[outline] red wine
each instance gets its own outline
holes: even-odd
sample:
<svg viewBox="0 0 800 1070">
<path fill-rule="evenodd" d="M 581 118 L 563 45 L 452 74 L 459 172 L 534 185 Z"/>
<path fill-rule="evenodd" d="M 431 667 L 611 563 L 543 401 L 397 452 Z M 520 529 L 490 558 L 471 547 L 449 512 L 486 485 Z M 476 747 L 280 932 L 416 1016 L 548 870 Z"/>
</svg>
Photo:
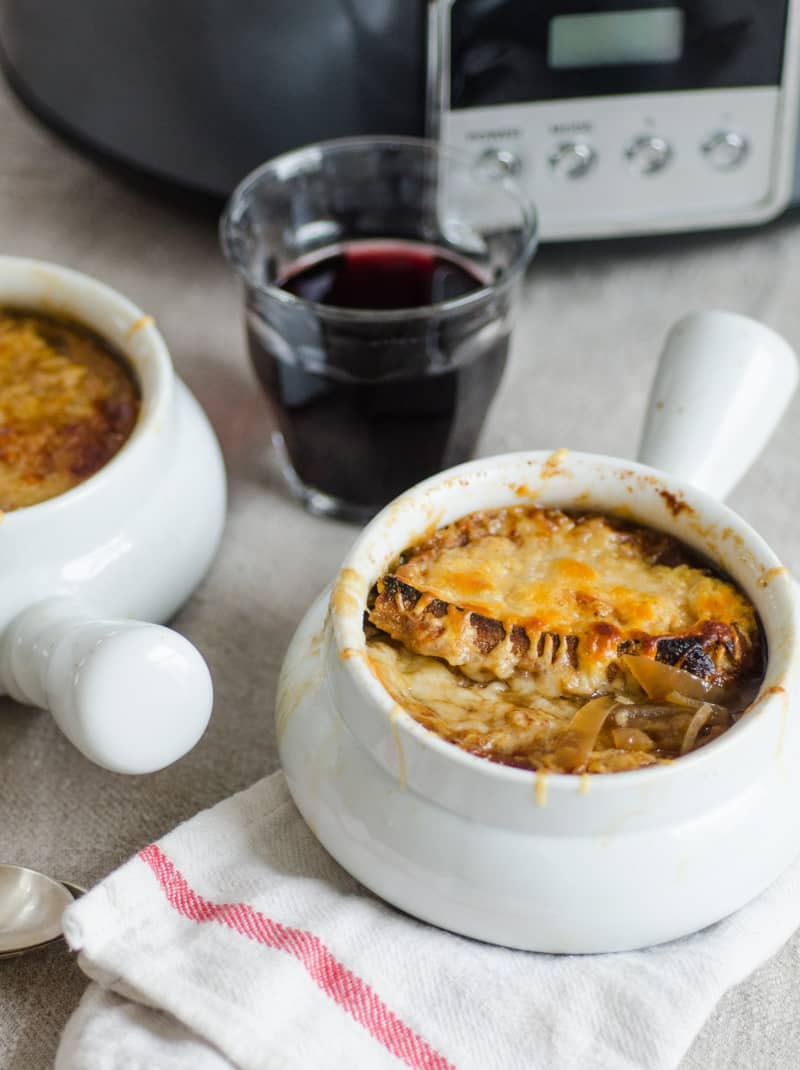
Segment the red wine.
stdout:
<svg viewBox="0 0 800 1070">
<path fill-rule="evenodd" d="M 484 286 L 485 282 L 460 261 L 433 247 L 408 243 L 364 242 L 353 244 L 314 260 L 289 272 L 278 283 L 282 288 L 306 300 L 348 309 L 393 310 L 431 305 L 461 297 Z"/>
<path fill-rule="evenodd" d="M 470 457 L 504 369 L 508 349 L 510 293 L 502 286 L 464 307 L 443 311 L 429 306 L 474 292 L 487 285 L 468 265 L 441 249 L 410 243 L 372 241 L 336 247 L 287 271 L 278 282 L 286 291 L 330 309 L 287 305 L 273 298 L 252 303 L 248 314 L 248 338 L 252 362 L 273 408 L 289 461 L 303 485 L 350 504 L 354 515 L 367 515 L 419 480 Z M 410 309 L 402 318 L 336 316 L 336 309 Z"/>
</svg>

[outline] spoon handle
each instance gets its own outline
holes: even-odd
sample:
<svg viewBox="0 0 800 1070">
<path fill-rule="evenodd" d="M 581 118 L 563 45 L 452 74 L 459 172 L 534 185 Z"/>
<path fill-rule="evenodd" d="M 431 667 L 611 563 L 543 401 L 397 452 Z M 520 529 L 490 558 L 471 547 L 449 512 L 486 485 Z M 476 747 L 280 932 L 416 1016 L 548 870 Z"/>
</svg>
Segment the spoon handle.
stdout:
<svg viewBox="0 0 800 1070">
<path fill-rule="evenodd" d="M 785 339 L 767 326 L 748 317 L 724 311 L 711 310 L 692 313 L 676 323 L 668 335 L 651 393 L 638 458 L 644 463 L 678 477 L 722 499 L 742 477 L 763 448 L 787 407 L 797 384 L 798 372 L 796 355 Z"/>
<path fill-rule="evenodd" d="M 134 774 L 153 772 L 180 758 L 201 738 L 209 720 L 214 699 L 209 669 L 197 649 L 177 632 L 162 626 L 135 621 L 107 619 L 92 606 L 64 596 L 42 601 L 20 614 L 4 632 L 0 645 L 0 681 L 11 696 L 20 702 L 48 709 L 63 732 L 80 751 L 98 765 L 113 771 Z"/>
</svg>

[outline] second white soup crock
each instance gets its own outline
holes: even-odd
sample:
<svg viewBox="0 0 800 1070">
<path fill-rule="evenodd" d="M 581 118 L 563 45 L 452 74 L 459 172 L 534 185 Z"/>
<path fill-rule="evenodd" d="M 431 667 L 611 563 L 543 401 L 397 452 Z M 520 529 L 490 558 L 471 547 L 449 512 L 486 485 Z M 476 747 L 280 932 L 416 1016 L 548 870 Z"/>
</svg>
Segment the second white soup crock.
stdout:
<svg viewBox="0 0 800 1070">
<path fill-rule="evenodd" d="M 176 375 L 166 345 L 151 316 L 98 280 L 55 264 L 30 259 L 0 256 L 0 304 L 73 320 L 94 330 L 128 360 L 141 390 L 141 410 L 130 437 L 112 459 L 84 482 L 53 498 L 0 517 L 0 690 L 23 703 L 48 708 L 66 735 L 89 759 L 116 772 L 145 773 L 159 769 L 185 754 L 201 737 L 211 714 L 213 694 L 209 671 L 199 652 L 180 634 L 154 623 L 169 619 L 202 579 L 219 544 L 225 517 L 225 472 L 218 443 L 201 407 Z"/>
</svg>

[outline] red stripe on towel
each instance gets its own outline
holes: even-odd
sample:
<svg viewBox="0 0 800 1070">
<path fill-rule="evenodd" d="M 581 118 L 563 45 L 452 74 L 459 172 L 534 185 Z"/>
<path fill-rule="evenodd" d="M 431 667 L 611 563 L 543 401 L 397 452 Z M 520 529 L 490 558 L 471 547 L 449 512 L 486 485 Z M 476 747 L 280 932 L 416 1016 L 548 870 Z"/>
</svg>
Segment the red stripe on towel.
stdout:
<svg viewBox="0 0 800 1070">
<path fill-rule="evenodd" d="M 244 903 L 215 904 L 197 894 L 167 856 L 154 843 L 139 852 L 139 856 L 152 870 L 172 907 L 185 917 L 196 922 L 217 922 L 256 942 L 292 955 L 303 965 L 319 988 L 340 1006 L 394 1055 L 415 1070 L 456 1070 L 453 1066 L 392 1012 L 367 983 L 339 962 L 315 934 L 283 925 Z"/>
</svg>

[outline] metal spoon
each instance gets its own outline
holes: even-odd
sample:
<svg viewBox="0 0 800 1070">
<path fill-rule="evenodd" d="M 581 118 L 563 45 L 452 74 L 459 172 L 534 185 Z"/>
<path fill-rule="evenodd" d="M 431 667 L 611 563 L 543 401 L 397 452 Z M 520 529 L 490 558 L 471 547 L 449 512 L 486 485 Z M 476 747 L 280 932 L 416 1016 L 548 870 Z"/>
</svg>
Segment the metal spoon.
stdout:
<svg viewBox="0 0 800 1070">
<path fill-rule="evenodd" d="M 42 948 L 62 937 L 61 916 L 64 910 L 84 889 L 58 881 L 30 868 L 9 864 L 0 864 L 0 958 L 11 957 Z"/>
</svg>

